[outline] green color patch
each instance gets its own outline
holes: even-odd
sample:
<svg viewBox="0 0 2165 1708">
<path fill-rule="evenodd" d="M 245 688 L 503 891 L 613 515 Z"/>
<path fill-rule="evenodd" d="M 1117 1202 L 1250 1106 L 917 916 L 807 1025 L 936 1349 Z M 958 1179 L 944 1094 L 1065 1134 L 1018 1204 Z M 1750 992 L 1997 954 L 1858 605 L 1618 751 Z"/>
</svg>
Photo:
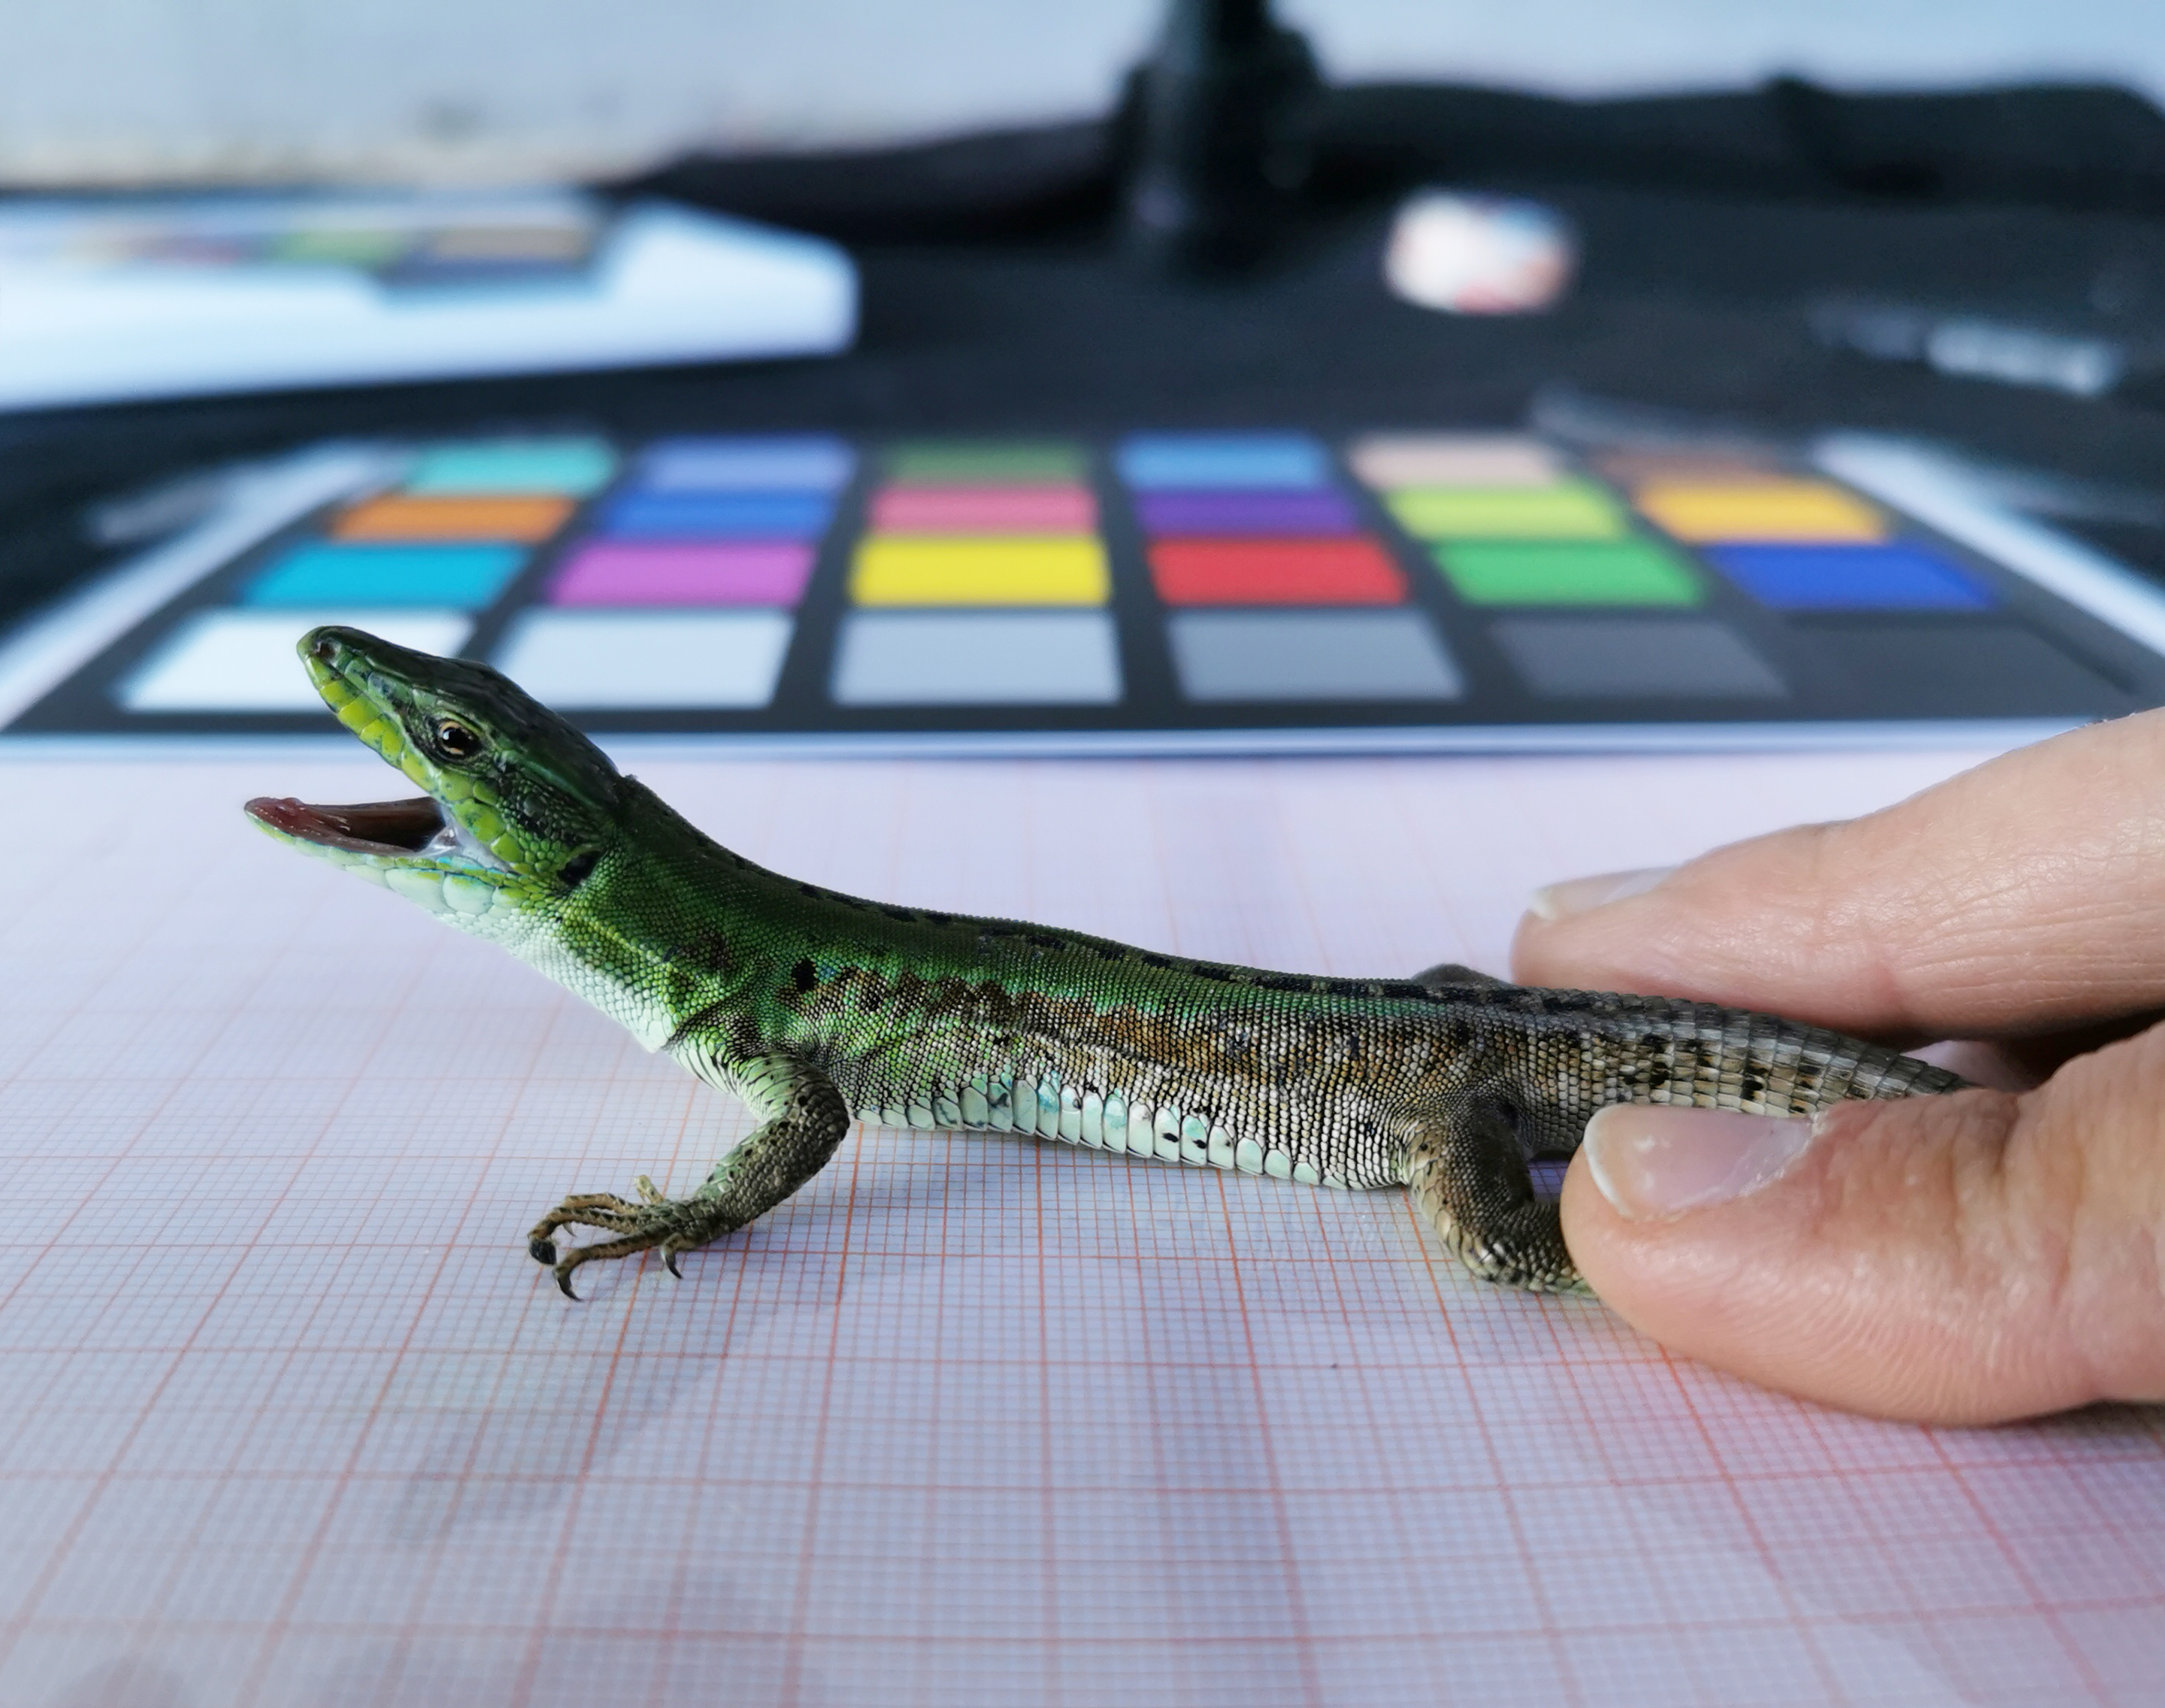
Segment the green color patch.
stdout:
<svg viewBox="0 0 2165 1708">
<path fill-rule="evenodd" d="M 928 484 L 1022 484 L 1079 481 L 1088 477 L 1087 460 L 1081 447 L 1058 441 L 919 441 L 894 445 L 883 460 L 887 477 L 896 482 Z"/>
<path fill-rule="evenodd" d="M 1630 530 L 1627 516 L 1615 498 L 1604 488 L 1583 481 L 1567 481 L 1539 487 L 1447 487 L 1399 488 L 1388 493 L 1385 503 L 1400 525 L 1414 536 L 1424 540 L 1605 540 L 1625 538 Z"/>
<path fill-rule="evenodd" d="M 1662 547 L 1644 539 L 1610 541 L 1565 542 L 1480 541 L 1446 545 L 1432 548 L 1439 567 L 1460 598 L 1471 604 L 1488 606 L 1691 606 L 1702 602 L 1704 585 L 1692 569 Z"/>
</svg>

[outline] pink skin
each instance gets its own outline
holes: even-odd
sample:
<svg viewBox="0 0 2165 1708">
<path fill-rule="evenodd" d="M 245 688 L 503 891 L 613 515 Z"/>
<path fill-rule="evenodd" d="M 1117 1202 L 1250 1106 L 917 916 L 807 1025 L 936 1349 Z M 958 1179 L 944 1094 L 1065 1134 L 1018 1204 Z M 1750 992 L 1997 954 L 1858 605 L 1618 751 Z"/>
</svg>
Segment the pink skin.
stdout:
<svg viewBox="0 0 2165 1708">
<path fill-rule="evenodd" d="M 1947 1037 L 1980 1041 L 1937 1057 L 1994 1089 L 1895 1103 L 1844 1104 L 1808 1125 L 1688 1110 L 1615 1109 L 1598 1115 L 1565 1181 L 1563 1223 L 1573 1257 L 1604 1299 L 1664 1345 L 1769 1386 L 1861 1412 L 1941 1422 L 1985 1423 L 2104 1400 L 2165 1400 L 2165 1026 L 2150 1026 L 2165 1004 L 2165 711 L 2083 730 L 1997 760 L 1884 811 L 1848 823 L 1799 828 L 1715 851 L 1672 872 L 1580 880 L 1543 892 L 1518 930 L 1514 975 L 1526 983 L 1667 993 L 1778 1012 L 1906 1046 Z"/>
</svg>

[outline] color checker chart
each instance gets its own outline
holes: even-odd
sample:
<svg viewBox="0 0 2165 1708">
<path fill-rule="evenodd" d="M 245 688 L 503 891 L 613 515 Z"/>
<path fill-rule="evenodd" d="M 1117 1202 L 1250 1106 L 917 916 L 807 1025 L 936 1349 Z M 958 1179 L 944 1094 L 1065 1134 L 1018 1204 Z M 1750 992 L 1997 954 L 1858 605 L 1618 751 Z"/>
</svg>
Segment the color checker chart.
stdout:
<svg viewBox="0 0 2165 1708">
<path fill-rule="evenodd" d="M 16 734 L 265 735 L 321 730 L 325 719 L 292 653 L 300 633 L 329 621 L 490 662 L 596 733 L 1043 751 L 1298 751 L 1782 744 L 1939 738 L 1958 730 L 2036 730 L 2165 703 L 2165 594 L 2137 575 L 2043 529 L 1961 497 L 1912 455 L 1849 449 L 1783 456 L 1717 446 L 1572 445 L 1514 431 L 1137 431 L 861 440 L 836 435 L 685 434 L 632 444 L 578 435 L 378 446 L 344 484 L 164 547 L 63 615 L 75 651 L 23 692 L 24 670 L 0 660 L 0 714 Z"/>
</svg>

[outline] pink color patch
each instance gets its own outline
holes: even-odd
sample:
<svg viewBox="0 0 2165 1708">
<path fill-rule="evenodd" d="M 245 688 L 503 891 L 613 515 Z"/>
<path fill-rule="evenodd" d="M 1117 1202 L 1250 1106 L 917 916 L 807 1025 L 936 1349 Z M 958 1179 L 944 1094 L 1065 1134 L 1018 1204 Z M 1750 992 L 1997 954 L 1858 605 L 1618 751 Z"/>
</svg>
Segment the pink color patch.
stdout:
<svg viewBox="0 0 2165 1708">
<path fill-rule="evenodd" d="M 785 541 L 700 544 L 614 542 L 587 544 L 568 559 L 553 578 L 547 598 L 553 604 L 577 606 L 745 605 L 793 606 L 802 596 L 813 565 L 814 552 L 807 544 Z"/>
<path fill-rule="evenodd" d="M 972 535 L 1089 534 L 1095 529 L 1095 503 L 1089 489 L 1077 485 L 990 487 L 888 486 L 872 497 L 870 520 L 873 530 L 889 533 Z"/>
</svg>

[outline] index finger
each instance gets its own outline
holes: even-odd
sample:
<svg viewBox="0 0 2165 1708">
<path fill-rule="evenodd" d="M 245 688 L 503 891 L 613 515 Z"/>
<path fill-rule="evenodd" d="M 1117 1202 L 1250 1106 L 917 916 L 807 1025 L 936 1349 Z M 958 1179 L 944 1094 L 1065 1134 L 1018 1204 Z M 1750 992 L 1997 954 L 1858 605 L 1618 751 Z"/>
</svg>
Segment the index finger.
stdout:
<svg viewBox="0 0 2165 1708">
<path fill-rule="evenodd" d="M 1882 811 L 1846 822 L 1799 827 L 1715 850 L 1645 885 L 1588 880 L 1544 891 L 1520 925 L 1513 951 L 1514 976 L 1524 983 L 1681 995 L 1781 1013 L 1852 1032 L 1927 1037 L 2015 1036 L 2165 1006 L 2165 710 L 2088 727 L 2001 756 Z"/>
</svg>

